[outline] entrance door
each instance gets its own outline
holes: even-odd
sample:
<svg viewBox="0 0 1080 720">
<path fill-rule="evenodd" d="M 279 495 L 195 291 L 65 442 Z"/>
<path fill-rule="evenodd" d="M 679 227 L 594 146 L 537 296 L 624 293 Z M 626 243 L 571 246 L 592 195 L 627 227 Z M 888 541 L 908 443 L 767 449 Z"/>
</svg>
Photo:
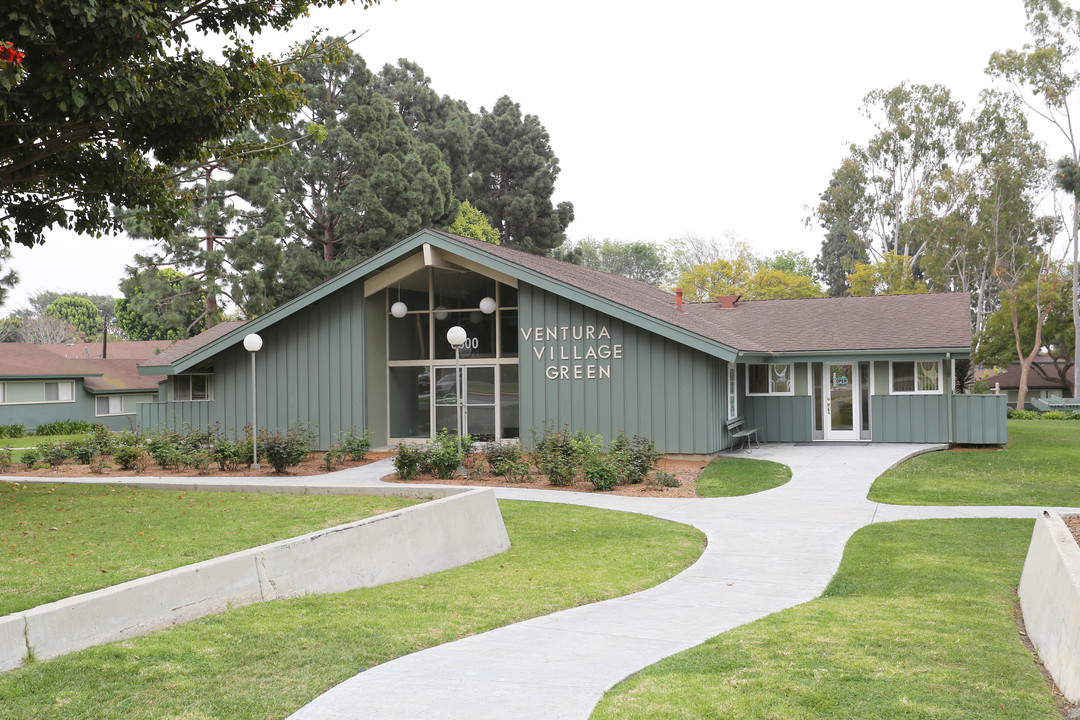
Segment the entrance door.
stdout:
<svg viewBox="0 0 1080 720">
<path fill-rule="evenodd" d="M 825 440 L 859 440 L 859 412 L 857 400 L 858 394 L 858 366 L 853 363 L 826 363 L 827 384 L 824 400 Z"/>
<path fill-rule="evenodd" d="M 461 389 L 465 399 L 461 421 L 461 434 L 472 434 L 477 440 L 488 441 L 495 440 L 496 417 L 495 366 L 468 365 L 461 368 Z M 458 383 L 455 367 L 435 367 L 435 431 L 446 429 L 456 433 L 458 428 Z"/>
</svg>

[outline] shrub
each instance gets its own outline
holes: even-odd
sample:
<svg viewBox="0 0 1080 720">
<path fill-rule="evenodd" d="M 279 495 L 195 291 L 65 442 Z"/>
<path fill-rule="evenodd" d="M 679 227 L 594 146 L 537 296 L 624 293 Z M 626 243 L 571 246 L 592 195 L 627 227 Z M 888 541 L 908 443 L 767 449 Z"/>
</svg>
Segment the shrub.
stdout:
<svg viewBox="0 0 1080 720">
<path fill-rule="evenodd" d="M 41 424 L 34 430 L 34 435 L 41 436 L 46 436 L 88 433 L 92 431 L 92 427 L 91 423 L 81 420 L 61 420 L 53 422 Z"/>
<path fill-rule="evenodd" d="M 53 467 L 59 466 L 63 461 L 69 457 L 67 444 L 60 442 L 55 442 L 48 441 L 39 443 L 38 450 L 41 460 Z"/>
<path fill-rule="evenodd" d="M 92 440 L 99 455 L 112 455 L 116 446 L 116 437 L 109 428 L 104 425 L 99 423 L 92 426 Z"/>
<path fill-rule="evenodd" d="M 418 445 L 399 442 L 393 462 L 398 479 L 411 480 L 421 473 L 423 469 L 427 464 L 427 459 L 430 449 L 427 445 Z"/>
<path fill-rule="evenodd" d="M 595 455 L 587 460 L 583 467 L 584 478 L 593 484 L 595 491 L 607 491 L 613 489 L 617 483 L 620 474 L 618 466 L 611 456 Z"/>
<path fill-rule="evenodd" d="M 233 441 L 223 437 L 217 437 L 211 450 L 211 459 L 217 463 L 221 470 L 236 470 L 253 456 L 250 442 L 238 441 Z"/>
<path fill-rule="evenodd" d="M 511 442 L 491 443 L 483 453 L 493 473 L 500 476 L 508 476 L 518 463 L 523 462 L 523 455 L 519 444 Z"/>
<path fill-rule="evenodd" d="M 137 445 L 121 445 L 116 450 L 113 457 L 123 470 L 137 470 L 140 460 L 145 464 L 147 457 L 143 448 Z"/>
<path fill-rule="evenodd" d="M 656 451 L 654 441 L 636 434 L 629 442 L 621 432 L 616 440 L 612 442 L 610 454 L 616 465 L 622 482 L 629 484 L 636 484 L 641 483 L 655 467 L 658 462 L 664 455 Z"/>
<path fill-rule="evenodd" d="M 540 473 L 546 476 L 551 484 L 557 486 L 570 486 L 574 482 L 576 453 L 570 434 L 562 430 L 556 430 L 551 426 L 546 426 L 543 432 L 537 440 L 534 429 L 534 449 L 533 456 L 535 464 Z"/>
<path fill-rule="evenodd" d="M 283 435 L 278 432 L 264 431 L 259 434 L 259 443 L 263 454 L 276 472 L 282 473 L 289 467 L 298 465 L 306 459 L 313 443 L 315 438 L 314 432 L 309 428 L 294 425 Z"/>
<path fill-rule="evenodd" d="M 329 472 L 333 470 L 341 461 L 344 455 L 343 449 L 335 445 L 328 450 L 323 457 L 324 468 Z"/>
<path fill-rule="evenodd" d="M 25 428 L 23 424 L 11 424 L 9 425 L 0 425 L 0 438 L 20 438 L 25 436 Z"/>
<path fill-rule="evenodd" d="M 531 466 L 529 462 L 524 459 L 520 459 L 508 466 L 505 476 L 508 481 L 513 482 L 525 482 L 531 479 Z"/>
<path fill-rule="evenodd" d="M 675 475 L 669 472 L 663 471 L 656 471 L 649 481 L 649 484 L 662 486 L 663 487 L 678 487 L 682 484 Z"/>
<path fill-rule="evenodd" d="M 466 435 L 459 436 L 444 428 L 438 432 L 427 457 L 426 467 L 437 477 L 443 479 L 450 479 L 458 469 L 464 465 L 466 460 L 473 452 L 471 436 Z"/>
<path fill-rule="evenodd" d="M 1037 411 L 1031 410 L 1020 410 L 1009 408 L 1007 411 L 1007 416 L 1009 419 L 1030 420 L 1039 419 L 1040 415 Z"/>
<path fill-rule="evenodd" d="M 67 446 L 68 452 L 73 459 L 80 464 L 86 465 L 90 464 L 93 459 L 101 454 L 97 445 L 92 438 L 87 438 L 70 442 Z"/>
<path fill-rule="evenodd" d="M 574 465 L 581 468 L 603 455 L 604 451 L 604 447 L 603 438 L 599 435 L 592 436 L 582 431 L 575 431 L 570 438 L 570 443 L 573 449 L 574 461 Z"/>
<path fill-rule="evenodd" d="M 1066 419 L 1066 413 L 1063 411 L 1048 411 L 1042 413 L 1040 419 L 1049 420 L 1062 420 Z"/>
<path fill-rule="evenodd" d="M 90 472 L 97 474 L 102 474 L 107 466 L 104 456 L 98 455 L 93 458 L 89 465 Z"/>
<path fill-rule="evenodd" d="M 31 469 L 40 461 L 41 457 L 39 450 L 34 448 L 29 448 L 22 451 L 22 461 L 26 468 Z"/>
<path fill-rule="evenodd" d="M 13 457 L 13 450 L 9 447 L 2 447 L 0 450 L 0 475 L 9 472 L 12 468 L 14 464 Z"/>
<path fill-rule="evenodd" d="M 361 435 L 357 436 L 355 427 L 352 427 L 348 434 L 339 438 L 339 443 L 342 453 L 354 461 L 361 461 L 365 459 L 372 446 L 370 430 L 366 430 Z"/>
<path fill-rule="evenodd" d="M 214 461 L 211 449 L 203 447 L 195 451 L 182 452 L 181 463 L 187 467 L 193 470 L 199 475 L 204 475 L 208 474 Z"/>
</svg>

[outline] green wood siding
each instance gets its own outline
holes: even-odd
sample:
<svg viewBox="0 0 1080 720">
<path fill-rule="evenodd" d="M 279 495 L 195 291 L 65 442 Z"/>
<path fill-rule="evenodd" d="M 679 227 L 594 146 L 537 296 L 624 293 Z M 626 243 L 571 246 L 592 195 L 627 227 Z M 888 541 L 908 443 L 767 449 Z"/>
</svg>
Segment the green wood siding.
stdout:
<svg viewBox="0 0 1080 720">
<path fill-rule="evenodd" d="M 954 426 L 955 434 L 954 441 L 959 444 L 1005 444 L 1007 440 L 1006 420 L 1007 416 L 1006 395 L 955 395 L 953 399 Z"/>
<path fill-rule="evenodd" d="M 522 440 L 529 445 L 532 427 L 542 430 L 546 424 L 600 434 L 608 441 L 620 432 L 653 438 L 659 450 L 670 453 L 702 454 L 716 452 L 727 444 L 723 426 L 725 365 L 721 360 L 524 283 L 519 286 L 519 342 Z M 573 339 L 574 328 L 606 328 L 611 339 Z M 599 345 L 620 346 L 621 358 L 585 358 L 591 348 L 595 351 Z M 560 339 L 535 342 L 530 339 L 536 328 L 556 328 Z M 587 379 L 589 364 L 608 368 L 611 375 Z M 582 378 L 574 379 L 576 366 L 581 366 Z M 566 341 L 561 339 L 562 328 L 568 328 Z M 562 376 L 563 365 L 568 369 L 567 377 Z M 557 377 L 549 378 L 552 366 Z"/>
<path fill-rule="evenodd" d="M 340 433 L 355 427 L 360 431 L 366 429 L 364 312 L 365 306 L 361 285 L 353 284 L 259 332 L 265 344 L 256 355 L 257 427 L 283 432 L 294 424 L 309 425 L 317 432 L 317 449 L 328 449 Z M 235 344 L 212 358 L 213 400 L 206 402 L 166 402 L 140 406 L 139 424 L 144 428 L 188 426 L 220 430 L 231 437 L 243 436 L 243 427 L 251 423 L 251 354 L 244 350 L 241 336 Z"/>
<path fill-rule="evenodd" d="M 812 440 L 812 406 L 811 397 L 802 395 L 793 396 L 750 396 L 743 399 L 742 411 L 747 428 L 759 428 L 758 438 L 763 442 L 807 442 Z"/>
<path fill-rule="evenodd" d="M 872 440 L 878 442 L 903 442 L 920 443 L 949 442 L 947 395 L 901 395 L 875 396 L 871 402 L 872 420 Z"/>
<path fill-rule="evenodd" d="M 96 417 L 96 396 L 86 392 L 81 379 L 74 379 L 74 400 L 70 402 L 40 402 L 21 404 L 0 404 L 0 425 L 21 424 L 29 431 L 41 424 L 65 420 L 80 420 L 104 425 L 114 430 L 134 429 L 138 422 L 138 416 L 133 414 Z M 152 397 L 145 391 L 133 394 L 116 392 L 107 394 L 124 396 L 123 406 L 126 411 L 136 403 Z M 36 384 L 40 395 L 42 381 L 35 381 L 24 385 Z M 9 397 L 11 397 L 10 388 L 18 381 L 8 381 Z M 68 378 L 61 381 L 68 382 Z"/>
</svg>

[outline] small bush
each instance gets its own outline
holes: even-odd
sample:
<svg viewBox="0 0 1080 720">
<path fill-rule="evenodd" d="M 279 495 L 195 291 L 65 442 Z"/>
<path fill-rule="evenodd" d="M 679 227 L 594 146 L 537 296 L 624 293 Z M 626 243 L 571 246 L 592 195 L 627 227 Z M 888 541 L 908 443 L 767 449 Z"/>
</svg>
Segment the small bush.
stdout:
<svg viewBox="0 0 1080 720">
<path fill-rule="evenodd" d="M 68 443 L 67 448 L 69 455 L 78 463 L 84 465 L 90 464 L 93 459 L 101 454 L 97 445 L 92 438 L 86 438 Z"/>
<path fill-rule="evenodd" d="M 65 443 L 47 441 L 39 443 L 38 448 L 38 452 L 41 460 L 47 463 L 54 468 L 63 463 L 63 461 L 69 457 L 68 448 Z"/>
<path fill-rule="evenodd" d="M 221 470 L 234 471 L 251 459 L 253 455 L 250 442 L 238 441 L 233 441 L 223 437 L 217 437 L 211 450 L 211 459 L 217 463 Z"/>
<path fill-rule="evenodd" d="M 116 450 L 113 457 L 122 469 L 130 471 L 136 470 L 140 460 L 146 461 L 147 457 L 143 448 L 137 445 L 121 445 Z"/>
<path fill-rule="evenodd" d="M 209 474 L 210 469 L 214 462 L 211 449 L 203 447 L 196 451 L 183 453 L 182 464 L 194 471 L 200 476 Z"/>
<path fill-rule="evenodd" d="M 619 468 L 611 456 L 604 456 L 596 455 L 587 460 L 583 467 L 583 474 L 586 480 L 592 483 L 596 491 L 608 491 L 614 488 L 620 476 Z"/>
<path fill-rule="evenodd" d="M 570 444 L 573 449 L 574 465 L 582 468 L 604 454 L 604 445 L 603 438 L 599 435 L 592 436 L 582 431 L 575 431 L 570 438 Z"/>
<path fill-rule="evenodd" d="M 92 426 L 92 441 L 96 447 L 98 454 L 103 455 L 112 455 L 116 446 L 116 437 L 108 427 L 99 423 Z"/>
<path fill-rule="evenodd" d="M 343 454 L 348 456 L 352 461 L 363 461 L 370 450 L 372 446 L 370 430 L 366 430 L 359 436 L 356 435 L 356 428 L 350 428 L 349 433 L 339 438 L 339 445 Z"/>
<path fill-rule="evenodd" d="M 509 465 L 506 469 L 505 476 L 508 481 L 517 483 L 526 482 L 531 480 L 531 465 L 526 459 L 521 459 Z"/>
<path fill-rule="evenodd" d="M 1041 414 L 1040 419 L 1049 420 L 1066 420 L 1066 412 L 1062 411 L 1048 411 Z"/>
<path fill-rule="evenodd" d="M 622 432 L 612 443 L 609 454 L 617 466 L 621 481 L 627 484 L 637 484 L 642 482 L 655 467 L 664 454 L 656 452 L 654 440 L 636 434 L 629 442 Z"/>
<path fill-rule="evenodd" d="M 89 465 L 90 472 L 101 475 L 108 465 L 107 464 L 104 456 L 98 455 L 93 458 Z"/>
<path fill-rule="evenodd" d="M 457 470 L 465 464 L 465 459 L 473 453 L 472 438 L 468 435 L 459 436 L 444 428 L 438 432 L 427 458 L 427 468 L 437 477 L 443 479 L 450 479 Z"/>
<path fill-rule="evenodd" d="M 327 472 L 332 471 L 336 466 L 340 464 L 343 458 L 344 454 L 343 450 L 339 447 L 335 445 L 328 450 L 323 457 L 323 463 Z"/>
<path fill-rule="evenodd" d="M 663 471 L 656 471 L 647 482 L 647 484 L 673 488 L 681 486 L 681 483 L 675 475 L 669 472 Z"/>
<path fill-rule="evenodd" d="M 547 477 L 551 484 L 557 486 L 569 486 L 573 484 L 576 468 L 575 463 L 577 455 L 571 436 L 565 430 L 556 430 L 551 426 L 547 426 L 538 439 L 534 430 L 534 443 L 533 460 L 539 472 Z"/>
<path fill-rule="evenodd" d="M 29 448 L 22 451 L 22 461 L 26 468 L 31 469 L 41 460 L 41 455 L 38 449 L 34 448 Z"/>
<path fill-rule="evenodd" d="M 1007 411 L 1007 416 L 1009 419 L 1030 420 L 1039 419 L 1040 415 L 1037 411 L 1031 410 L 1018 410 L 1010 407 Z"/>
<path fill-rule="evenodd" d="M 485 450 L 483 454 L 493 473 L 500 476 L 508 476 L 515 468 L 517 464 L 524 460 L 520 444 L 511 442 L 491 443 Z"/>
<path fill-rule="evenodd" d="M 41 436 L 49 436 L 88 433 L 92 431 L 92 427 L 91 423 L 81 420 L 61 420 L 53 422 L 41 424 L 34 430 L 34 435 Z"/>
<path fill-rule="evenodd" d="M 426 465 L 430 448 L 426 445 L 407 444 L 401 441 L 397 447 L 393 462 L 398 479 L 411 480 L 421 473 Z"/>
<path fill-rule="evenodd" d="M 25 428 L 23 424 L 11 424 L 9 425 L 0 425 L 0 438 L 21 438 L 25 436 Z"/>
<path fill-rule="evenodd" d="M 311 429 L 298 426 L 293 426 L 283 435 L 277 432 L 264 431 L 259 434 L 259 443 L 263 454 L 276 472 L 282 473 L 289 467 L 297 466 L 306 459 L 314 442 L 315 434 Z"/>
<path fill-rule="evenodd" d="M 13 455 L 13 450 L 9 447 L 2 447 L 0 450 L 0 474 L 8 473 L 12 468 L 14 464 Z"/>
</svg>

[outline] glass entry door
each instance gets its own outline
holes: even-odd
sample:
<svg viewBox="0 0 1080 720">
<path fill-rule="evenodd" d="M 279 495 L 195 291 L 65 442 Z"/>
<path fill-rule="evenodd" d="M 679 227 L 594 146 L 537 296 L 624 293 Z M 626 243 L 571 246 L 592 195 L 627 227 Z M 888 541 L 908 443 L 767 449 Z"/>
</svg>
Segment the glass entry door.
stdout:
<svg viewBox="0 0 1080 720">
<path fill-rule="evenodd" d="M 827 386 L 824 399 L 825 413 L 825 440 L 859 440 L 859 410 L 856 401 L 858 387 L 859 389 L 857 366 L 853 363 L 826 363 Z"/>
<path fill-rule="evenodd" d="M 461 422 L 461 433 L 473 435 L 475 440 L 490 441 L 495 439 L 496 411 L 495 366 L 466 365 L 461 367 L 461 391 L 464 398 Z M 434 407 L 436 432 L 446 429 L 456 433 L 458 429 L 458 385 L 455 366 L 435 368 L 435 400 Z"/>
</svg>

